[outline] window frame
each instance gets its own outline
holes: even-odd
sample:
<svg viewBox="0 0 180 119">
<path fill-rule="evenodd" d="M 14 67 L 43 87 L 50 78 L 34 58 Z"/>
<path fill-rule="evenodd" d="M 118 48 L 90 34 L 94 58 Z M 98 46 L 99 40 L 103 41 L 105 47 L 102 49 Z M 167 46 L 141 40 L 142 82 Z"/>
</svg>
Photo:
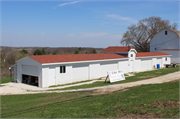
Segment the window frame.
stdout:
<svg viewBox="0 0 180 119">
<path fill-rule="evenodd" d="M 168 33 L 168 31 L 165 31 L 165 35 L 169 34 Z"/>
<path fill-rule="evenodd" d="M 66 73 L 66 66 L 60 66 L 60 73 Z"/>
</svg>

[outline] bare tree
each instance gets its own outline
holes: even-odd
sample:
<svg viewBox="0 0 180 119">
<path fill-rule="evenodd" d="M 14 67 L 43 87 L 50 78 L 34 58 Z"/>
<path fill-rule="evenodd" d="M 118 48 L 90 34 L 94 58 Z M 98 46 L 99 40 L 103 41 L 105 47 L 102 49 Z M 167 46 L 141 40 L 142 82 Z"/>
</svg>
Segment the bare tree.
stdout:
<svg viewBox="0 0 180 119">
<path fill-rule="evenodd" d="M 138 22 L 137 24 L 134 24 L 129 27 L 128 26 L 128 31 L 127 31 L 123 34 L 123 38 L 121 39 L 121 43 L 127 45 L 132 45 L 137 51 L 144 52 L 148 52 L 149 50 L 149 43 L 151 39 L 152 39 L 154 35 L 163 29 L 168 28 L 173 29 L 177 29 L 177 23 L 170 25 L 170 22 L 167 20 L 161 20 L 161 18 L 159 17 L 150 17 L 139 21 Z"/>
</svg>

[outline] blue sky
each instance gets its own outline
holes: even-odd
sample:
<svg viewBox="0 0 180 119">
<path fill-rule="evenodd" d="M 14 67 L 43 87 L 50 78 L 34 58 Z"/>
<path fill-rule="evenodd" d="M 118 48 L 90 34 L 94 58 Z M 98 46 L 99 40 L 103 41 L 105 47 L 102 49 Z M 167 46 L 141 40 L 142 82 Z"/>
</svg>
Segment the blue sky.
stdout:
<svg viewBox="0 0 180 119">
<path fill-rule="evenodd" d="M 6 1 L 1 1 L 1 46 L 7 46 L 22 47 L 32 46 L 51 47 L 89 47 L 104 48 L 110 46 L 121 46 L 120 41 L 123 35 L 126 31 L 128 26 L 132 24 L 136 24 L 138 20 L 142 20 L 151 16 L 157 16 L 170 21 L 171 23 L 179 21 L 179 0 L 158 0 L 139 1 L 135 0 L 133 1 L 127 0 L 108 0 L 104 1 L 100 0 L 65 0 L 45 1 L 41 0 L 37 1 L 28 1 L 22 0 L 18 1 L 12 0 Z"/>
</svg>

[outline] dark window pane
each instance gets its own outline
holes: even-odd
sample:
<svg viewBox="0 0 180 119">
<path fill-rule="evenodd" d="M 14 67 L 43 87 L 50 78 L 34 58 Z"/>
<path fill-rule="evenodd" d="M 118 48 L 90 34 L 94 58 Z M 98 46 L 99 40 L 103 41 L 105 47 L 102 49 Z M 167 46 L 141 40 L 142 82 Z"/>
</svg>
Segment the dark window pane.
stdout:
<svg viewBox="0 0 180 119">
<path fill-rule="evenodd" d="M 66 67 L 64 65 L 63 67 L 63 73 L 67 72 L 66 71 Z"/>
<path fill-rule="evenodd" d="M 165 31 L 165 35 L 167 35 L 167 31 Z"/>
<path fill-rule="evenodd" d="M 60 73 L 62 73 L 62 66 L 60 66 Z"/>
</svg>

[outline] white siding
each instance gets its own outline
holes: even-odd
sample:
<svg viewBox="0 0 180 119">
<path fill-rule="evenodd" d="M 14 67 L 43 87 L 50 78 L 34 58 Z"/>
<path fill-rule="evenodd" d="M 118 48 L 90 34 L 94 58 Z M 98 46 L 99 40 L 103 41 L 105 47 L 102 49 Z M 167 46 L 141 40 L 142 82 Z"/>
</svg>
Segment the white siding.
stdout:
<svg viewBox="0 0 180 119">
<path fill-rule="evenodd" d="M 66 66 L 66 72 L 64 73 L 60 73 L 60 66 L 62 65 L 56 65 L 56 84 L 62 85 L 63 84 L 72 83 L 73 82 L 72 78 L 73 77 L 72 74 L 73 69 L 72 71 L 72 65 L 70 64 L 65 64 L 62 66 Z"/>
<path fill-rule="evenodd" d="M 109 71 L 118 70 L 119 66 L 118 68 L 118 63 L 116 62 L 103 62 L 105 63 L 101 63 L 100 66 L 100 73 L 101 77 L 107 76 L 107 71 Z"/>
<path fill-rule="evenodd" d="M 89 79 L 96 79 L 100 77 L 100 63 L 90 63 L 89 66 Z"/>
<path fill-rule="evenodd" d="M 141 71 L 141 59 L 137 58 L 134 62 L 134 71 L 137 72 Z"/>
<path fill-rule="evenodd" d="M 128 73 L 129 71 L 128 67 L 129 69 L 128 64 L 128 60 L 121 60 L 118 62 L 119 68 L 120 69 L 124 72 L 122 73 Z"/>
<path fill-rule="evenodd" d="M 151 66 L 152 59 L 151 61 L 152 58 L 142 58 L 141 61 L 141 71 L 144 71 L 152 69 Z"/>
<path fill-rule="evenodd" d="M 49 86 L 52 85 L 56 85 L 56 81 L 55 72 L 55 67 L 49 67 L 49 78 L 48 83 L 49 81 Z"/>
<path fill-rule="evenodd" d="M 49 83 L 49 66 L 43 66 L 42 69 L 42 80 L 43 78 L 42 83 L 42 87 L 46 87 L 50 86 Z"/>
<path fill-rule="evenodd" d="M 89 65 L 85 64 L 75 64 L 77 65 L 73 65 L 73 82 L 83 81 L 84 80 L 88 80 L 89 78 L 88 74 L 89 76 Z"/>
</svg>

